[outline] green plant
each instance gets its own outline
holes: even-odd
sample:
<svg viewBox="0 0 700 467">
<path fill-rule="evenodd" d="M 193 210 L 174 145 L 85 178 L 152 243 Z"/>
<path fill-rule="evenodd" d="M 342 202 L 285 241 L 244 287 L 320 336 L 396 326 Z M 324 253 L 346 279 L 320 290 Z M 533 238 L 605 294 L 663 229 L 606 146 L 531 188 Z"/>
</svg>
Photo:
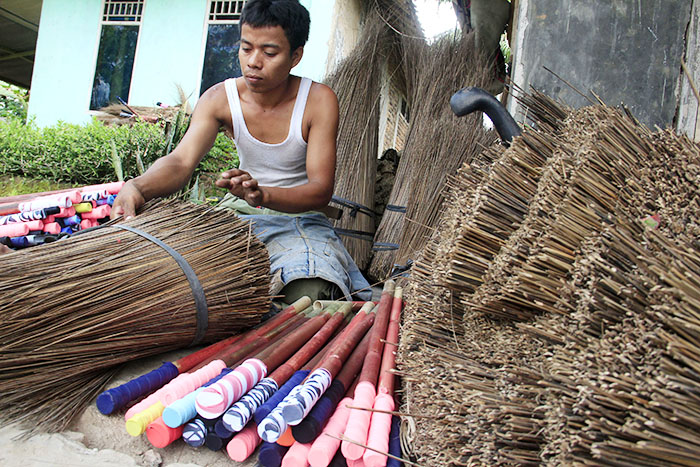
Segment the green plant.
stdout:
<svg viewBox="0 0 700 467">
<path fill-rule="evenodd" d="M 28 99 L 28 91 L 13 85 L 0 81 L 0 118 L 4 119 L 15 118 L 25 122 L 27 117 Z"/>
<path fill-rule="evenodd" d="M 158 158 L 166 154 L 179 143 L 186 129 L 188 121 L 183 114 L 170 124 L 152 124 L 138 122 L 130 126 L 107 126 L 97 121 L 84 125 L 61 123 L 51 127 L 39 128 L 31 122 L 25 125 L 18 119 L 0 120 L 0 175 L 18 175 L 23 177 L 84 185 L 113 181 L 115 177 L 115 171 L 120 163 L 124 179 L 129 179 L 139 175 Z M 238 160 L 233 143 L 224 135 L 220 133 L 210 153 L 203 160 L 192 179 L 201 173 L 215 173 L 237 166 Z"/>
</svg>

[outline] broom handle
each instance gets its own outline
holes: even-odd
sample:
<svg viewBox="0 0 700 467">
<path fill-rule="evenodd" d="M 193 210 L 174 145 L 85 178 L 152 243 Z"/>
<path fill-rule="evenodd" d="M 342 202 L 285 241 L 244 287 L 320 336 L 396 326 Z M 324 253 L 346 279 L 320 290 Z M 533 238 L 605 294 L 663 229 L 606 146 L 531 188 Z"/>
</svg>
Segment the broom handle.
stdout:
<svg viewBox="0 0 700 467">
<path fill-rule="evenodd" d="M 391 312 L 390 320 L 387 331 L 382 359 L 382 363 L 379 375 L 378 392 L 385 392 L 393 397 L 395 378 L 392 370 L 396 368 L 396 348 L 398 343 L 400 320 L 403 303 L 402 299 L 403 289 L 400 287 L 396 287 Z"/>
<path fill-rule="evenodd" d="M 235 432 L 241 431 L 252 417 L 256 409 L 271 397 L 288 378 L 322 348 L 336 330 L 344 323 L 346 315 L 350 312 L 351 303 L 340 308 L 309 340 L 305 335 L 290 336 L 290 340 L 299 339 L 306 342 L 294 355 L 281 365 L 273 360 L 262 359 L 270 369 L 278 367 L 271 375 L 257 383 L 251 390 L 229 408 L 222 417 L 222 422 L 228 431 Z M 274 357 L 279 351 L 279 347 L 276 343 Z"/>
<path fill-rule="evenodd" d="M 301 423 L 292 427 L 292 432 L 295 439 L 300 442 L 305 443 L 311 443 L 317 438 L 326 423 L 332 415 L 340 401 L 357 378 L 368 348 L 370 333 L 365 333 L 363 338 L 350 355 L 344 365 L 337 377 Z"/>
<path fill-rule="evenodd" d="M 374 325 L 372 328 L 368 352 L 365 358 L 360 378 L 360 382 L 367 382 L 375 386 L 381 365 L 381 357 L 383 346 L 383 341 L 385 337 L 392 307 L 395 284 L 393 280 L 388 280 L 385 284 L 377 310 Z"/>
<path fill-rule="evenodd" d="M 258 328 L 254 329 L 243 335 L 231 337 L 178 360 L 174 363 L 166 362 L 156 369 L 119 386 L 105 391 L 97 397 L 96 404 L 101 413 L 108 415 L 134 401 L 150 393 L 166 384 L 180 374 L 191 369 L 195 371 L 213 361 L 215 356 L 228 347 L 242 339 L 238 345 L 239 348 L 254 340 L 258 336 L 271 330 L 296 316 L 304 309 L 311 305 L 311 299 L 307 297 L 302 297 L 284 310 Z"/>
<path fill-rule="evenodd" d="M 365 358 L 357 387 L 354 394 L 354 405 L 359 407 L 369 409 L 373 407 L 376 394 L 376 384 L 380 369 L 383 344 L 385 338 L 391 311 L 395 286 L 394 282 L 390 280 L 385 283 L 370 339 L 368 352 Z M 371 412 L 356 410 L 350 414 L 345 432 L 345 436 L 360 443 L 365 444 L 367 440 L 367 436 L 370 422 Z M 365 448 L 344 440 L 341 445 L 342 452 L 346 459 L 357 460 L 364 454 Z"/>
<path fill-rule="evenodd" d="M 383 354 L 378 386 L 378 393 L 374 401 L 373 409 L 376 411 L 372 413 L 367 439 L 367 446 L 372 449 L 367 449 L 363 455 L 363 460 L 366 466 L 377 466 L 386 464 L 387 456 L 381 453 L 389 452 L 389 442 L 392 420 L 391 412 L 395 410 L 394 391 L 394 384 L 395 378 L 392 371 L 396 366 L 396 355 L 395 350 L 399 337 L 399 326 L 402 303 L 402 287 L 396 287 L 393 304 Z"/>
</svg>

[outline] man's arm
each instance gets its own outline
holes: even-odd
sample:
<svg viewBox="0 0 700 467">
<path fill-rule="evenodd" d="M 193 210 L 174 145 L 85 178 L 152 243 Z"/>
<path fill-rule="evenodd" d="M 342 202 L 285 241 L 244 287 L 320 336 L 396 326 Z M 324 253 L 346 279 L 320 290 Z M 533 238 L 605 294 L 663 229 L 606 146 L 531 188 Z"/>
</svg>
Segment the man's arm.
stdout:
<svg viewBox="0 0 700 467">
<path fill-rule="evenodd" d="M 306 106 L 311 112 L 307 145 L 306 167 L 308 183 L 296 187 L 288 188 L 258 186 L 257 181 L 246 172 L 238 170 L 225 172 L 217 183 L 218 186 L 227 188 L 253 206 L 261 206 L 283 212 L 295 213 L 324 208 L 330 201 L 333 193 L 336 161 L 336 142 L 339 116 L 338 101 L 334 92 L 325 85 L 314 83 Z"/>
<path fill-rule="evenodd" d="M 135 211 L 147 201 L 154 198 L 170 195 L 183 187 L 191 177 L 196 167 L 213 145 L 221 124 L 217 114 L 218 109 L 217 100 L 217 93 L 224 92 L 222 83 L 210 89 L 204 93 L 198 102 L 192 116 L 189 127 L 180 143 L 171 153 L 155 161 L 153 165 L 142 175 L 127 182 L 122 188 L 114 203 L 111 213 L 112 218 L 122 215 L 127 218 L 135 215 Z"/>
</svg>

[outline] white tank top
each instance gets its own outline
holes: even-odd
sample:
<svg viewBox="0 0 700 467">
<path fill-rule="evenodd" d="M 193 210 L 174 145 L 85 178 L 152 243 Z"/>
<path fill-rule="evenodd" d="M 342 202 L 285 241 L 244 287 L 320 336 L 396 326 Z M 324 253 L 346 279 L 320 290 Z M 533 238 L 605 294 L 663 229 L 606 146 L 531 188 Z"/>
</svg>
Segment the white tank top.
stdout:
<svg viewBox="0 0 700 467">
<path fill-rule="evenodd" d="M 292 187 L 304 184 L 308 182 L 306 170 L 306 154 L 307 144 L 302 135 L 302 120 L 312 80 L 308 78 L 302 78 L 297 95 L 289 127 L 289 132 L 284 142 L 273 144 L 262 142 L 251 135 L 246 125 L 243 115 L 235 77 L 225 80 L 225 87 L 231 112 L 234 137 L 240 163 L 240 169 L 249 172 L 258 182 L 261 186 L 284 187 Z"/>
</svg>

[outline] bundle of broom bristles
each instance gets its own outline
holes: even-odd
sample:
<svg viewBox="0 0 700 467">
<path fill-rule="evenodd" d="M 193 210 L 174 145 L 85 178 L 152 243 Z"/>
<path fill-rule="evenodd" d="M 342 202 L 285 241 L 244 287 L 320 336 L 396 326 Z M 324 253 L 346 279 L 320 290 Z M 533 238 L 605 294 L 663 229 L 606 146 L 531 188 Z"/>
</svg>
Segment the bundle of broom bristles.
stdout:
<svg viewBox="0 0 700 467">
<path fill-rule="evenodd" d="M 421 465 L 696 465 L 700 452 L 700 337 L 700 224 L 700 146 L 668 130 L 652 131 L 637 122 L 628 111 L 599 104 L 573 111 L 535 91 L 520 97 L 534 123 L 508 149 L 493 146 L 449 181 L 440 225 L 413 269 L 398 356 L 405 387 L 405 407 L 404 425 L 414 431 L 407 443 Z"/>
<path fill-rule="evenodd" d="M 97 395 L 123 363 L 192 345 L 200 328 L 200 344 L 219 340 L 257 324 L 270 307 L 269 284 L 269 259 L 264 245 L 252 235 L 250 225 L 229 213 L 178 201 L 160 201 L 148 204 L 139 215 L 127 221 L 119 219 L 56 242 L 0 256 L 3 273 L 0 282 L 0 415 L 5 421 L 20 422 L 30 431 L 59 431 L 67 427 Z M 137 233 L 114 226 L 122 225 L 152 236 L 178 253 L 193 270 L 206 303 L 205 317 L 198 316 L 195 289 L 174 257 L 161 246 Z"/>
</svg>

